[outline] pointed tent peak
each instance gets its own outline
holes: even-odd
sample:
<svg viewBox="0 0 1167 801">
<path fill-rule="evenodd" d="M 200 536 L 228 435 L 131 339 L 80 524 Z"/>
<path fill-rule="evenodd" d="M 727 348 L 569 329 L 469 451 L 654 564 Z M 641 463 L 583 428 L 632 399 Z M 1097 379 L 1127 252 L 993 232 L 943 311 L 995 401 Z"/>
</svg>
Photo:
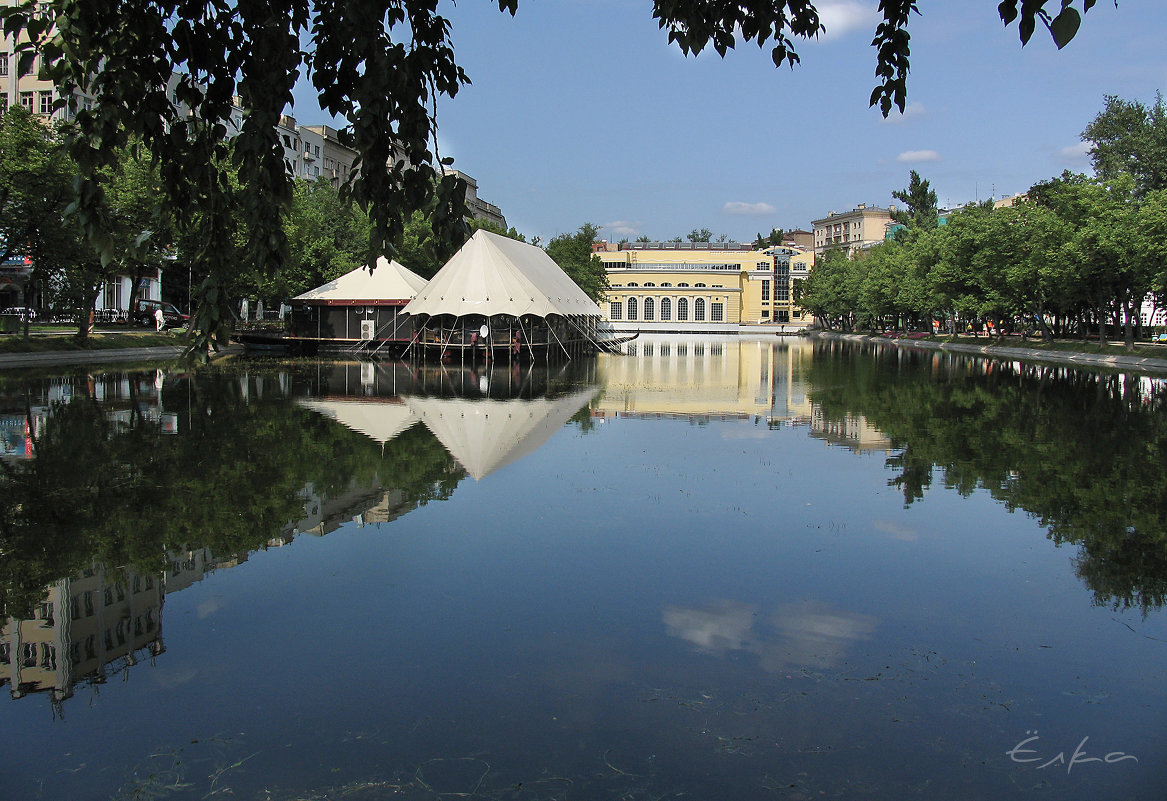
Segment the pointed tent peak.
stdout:
<svg viewBox="0 0 1167 801">
<path fill-rule="evenodd" d="M 292 300 L 322 303 L 334 303 L 346 301 L 403 301 L 413 299 L 426 284 L 426 280 L 395 260 L 391 261 L 382 256 L 377 259 L 376 268 L 371 273 L 367 266 L 361 266 L 321 286 L 297 296 Z"/>
<path fill-rule="evenodd" d="M 601 316 L 601 310 L 541 248 L 480 229 L 454 255 L 405 309 L 407 313 L 435 316 L 445 314 L 456 316 L 505 314 L 514 316 L 531 315 L 546 317 L 550 315 Z"/>
</svg>

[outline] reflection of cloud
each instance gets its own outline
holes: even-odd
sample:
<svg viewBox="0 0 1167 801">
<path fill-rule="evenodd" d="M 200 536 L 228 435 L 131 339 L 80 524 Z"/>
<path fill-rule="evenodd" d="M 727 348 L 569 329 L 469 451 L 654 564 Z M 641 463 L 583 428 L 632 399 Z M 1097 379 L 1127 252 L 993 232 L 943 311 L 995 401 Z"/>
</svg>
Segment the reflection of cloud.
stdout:
<svg viewBox="0 0 1167 801">
<path fill-rule="evenodd" d="M 894 539 L 908 541 L 916 541 L 918 538 L 918 532 L 913 529 L 907 528 L 894 521 L 885 519 L 872 520 L 873 527 L 878 531 L 889 534 Z"/>
<path fill-rule="evenodd" d="M 836 665 L 841 661 L 848 647 L 854 642 L 870 638 L 878 625 L 878 620 L 874 617 L 837 610 L 819 602 L 809 601 L 781 606 L 770 621 L 781 639 L 762 654 L 763 668 L 777 671 L 788 665 L 804 666 L 811 665 L 822 667 Z"/>
<path fill-rule="evenodd" d="M 155 671 L 153 674 L 154 680 L 161 686 L 168 689 L 174 688 L 180 686 L 189 682 L 198 676 L 199 672 L 195 667 L 189 667 L 185 669 L 177 672 L 169 672 Z"/>
<path fill-rule="evenodd" d="M 668 634 L 689 641 L 701 649 L 717 652 L 743 649 L 752 639 L 752 629 L 755 611 L 753 606 L 730 601 L 718 601 L 702 610 L 668 606 L 663 610 L 663 618 Z"/>
<path fill-rule="evenodd" d="M 755 607 L 735 601 L 718 601 L 704 608 L 665 607 L 662 615 L 668 634 L 686 640 L 702 650 L 719 654 L 733 650 L 743 650 L 757 655 L 763 669 L 776 672 L 791 666 L 829 667 L 839 663 L 852 643 L 870 638 L 879 624 L 874 617 L 834 609 L 819 602 L 811 601 L 780 606 L 770 621 L 773 633 L 760 636 L 754 632 Z"/>
<path fill-rule="evenodd" d="M 219 597 L 211 597 L 196 606 L 196 613 L 198 618 L 203 619 L 219 611 L 222 607 L 222 599 Z"/>
</svg>

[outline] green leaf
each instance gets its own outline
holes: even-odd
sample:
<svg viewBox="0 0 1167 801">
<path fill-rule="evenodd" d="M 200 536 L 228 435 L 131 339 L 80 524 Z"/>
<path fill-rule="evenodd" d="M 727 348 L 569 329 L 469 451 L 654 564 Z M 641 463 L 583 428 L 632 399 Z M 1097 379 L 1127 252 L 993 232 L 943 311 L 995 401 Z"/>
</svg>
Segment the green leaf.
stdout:
<svg viewBox="0 0 1167 801">
<path fill-rule="evenodd" d="M 1081 23 L 1081 18 L 1077 10 L 1071 7 L 1066 7 L 1055 17 L 1050 25 L 1050 30 L 1058 49 L 1061 49 L 1073 39 L 1077 32 Z"/>
</svg>

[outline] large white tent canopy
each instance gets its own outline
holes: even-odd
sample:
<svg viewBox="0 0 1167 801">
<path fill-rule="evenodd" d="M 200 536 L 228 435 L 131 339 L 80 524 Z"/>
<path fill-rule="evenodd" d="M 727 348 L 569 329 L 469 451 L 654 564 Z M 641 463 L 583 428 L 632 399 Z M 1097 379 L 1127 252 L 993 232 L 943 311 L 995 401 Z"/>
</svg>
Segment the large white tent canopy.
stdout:
<svg viewBox="0 0 1167 801">
<path fill-rule="evenodd" d="M 377 261 L 375 270 L 371 273 L 364 267 L 360 267 L 325 284 L 295 297 L 292 301 L 321 305 L 400 305 L 415 298 L 426 284 L 426 280 L 396 261 L 390 261 L 382 256 Z"/>
<path fill-rule="evenodd" d="M 412 315 L 492 316 L 496 315 L 573 316 L 601 316 L 601 310 L 541 248 L 479 229 L 403 310 Z"/>
</svg>

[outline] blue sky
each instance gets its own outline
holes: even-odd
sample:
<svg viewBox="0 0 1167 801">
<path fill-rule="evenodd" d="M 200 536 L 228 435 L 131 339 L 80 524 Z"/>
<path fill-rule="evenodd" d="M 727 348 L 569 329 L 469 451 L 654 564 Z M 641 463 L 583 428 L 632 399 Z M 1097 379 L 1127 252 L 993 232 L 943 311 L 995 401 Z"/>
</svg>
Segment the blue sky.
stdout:
<svg viewBox="0 0 1167 801">
<path fill-rule="evenodd" d="M 1102 0 L 1089 12 L 1075 40 L 1059 53 L 1043 29 L 1022 49 L 1015 25 L 1005 29 L 996 13 L 997 0 L 926 0 L 911 25 L 912 57 L 907 113 L 886 121 L 867 101 L 874 84 L 875 51 L 869 46 L 878 19 L 875 0 L 824 0 L 818 5 L 829 30 L 824 38 L 798 46 L 803 62 L 793 70 L 773 67 L 768 50 L 741 44 L 723 60 L 711 51 L 697 58 L 683 57 L 656 25 L 648 0 L 521 0 L 514 19 L 488 0 L 464 0 L 447 6 L 456 55 L 474 83 L 438 105 L 439 145 L 458 168 L 478 179 L 480 197 L 501 207 L 510 224 L 529 236 L 550 237 L 592 221 L 608 240 L 644 235 L 665 240 L 703 226 L 734 239 L 749 239 L 774 227 L 810 229 L 810 220 L 862 204 L 886 206 L 914 168 L 930 181 L 943 206 L 1014 194 L 1063 171 L 1090 172 L 1079 134 L 1101 109 L 1106 93 L 1149 103 L 1167 84 L 1167 4 L 1157 0 Z M 323 120 L 307 96 L 293 110 L 301 124 Z"/>
</svg>

